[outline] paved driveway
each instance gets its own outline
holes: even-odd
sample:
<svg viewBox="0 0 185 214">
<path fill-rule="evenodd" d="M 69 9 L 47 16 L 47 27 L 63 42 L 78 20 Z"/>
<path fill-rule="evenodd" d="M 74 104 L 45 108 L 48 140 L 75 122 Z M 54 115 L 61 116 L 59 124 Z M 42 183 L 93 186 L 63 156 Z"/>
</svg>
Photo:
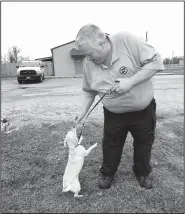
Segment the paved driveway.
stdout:
<svg viewBox="0 0 185 214">
<path fill-rule="evenodd" d="M 65 94 L 65 95 L 73 93 L 75 96 L 75 93 L 79 93 L 81 90 L 82 82 L 82 78 L 61 78 L 59 79 L 46 79 L 41 83 L 32 83 L 18 84 L 16 79 L 3 79 L 1 82 L 1 93 L 2 97 L 1 101 L 3 102 L 10 101 L 16 101 L 22 99 L 33 97 L 46 96 L 61 96 Z M 183 90 L 184 86 L 184 76 L 182 75 L 156 75 L 154 78 L 154 86 L 156 91 L 159 90 Z"/>
</svg>

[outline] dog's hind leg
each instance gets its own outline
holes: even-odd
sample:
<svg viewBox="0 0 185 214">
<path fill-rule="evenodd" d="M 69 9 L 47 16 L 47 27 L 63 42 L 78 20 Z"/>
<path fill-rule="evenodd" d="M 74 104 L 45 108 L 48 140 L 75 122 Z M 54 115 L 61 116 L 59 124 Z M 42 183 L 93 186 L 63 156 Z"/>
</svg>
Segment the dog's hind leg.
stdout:
<svg viewBox="0 0 185 214">
<path fill-rule="evenodd" d="M 79 192 L 76 192 L 74 195 L 74 197 L 83 197 L 83 195 L 78 195 Z"/>
<path fill-rule="evenodd" d="M 80 183 L 78 177 L 74 180 L 74 181 L 72 185 L 71 191 L 74 192 L 74 197 L 83 197 L 83 195 L 79 195 L 79 193 L 81 189 Z"/>
<path fill-rule="evenodd" d="M 65 188 L 63 188 L 62 192 L 67 192 L 71 189 L 71 185 L 70 185 Z"/>
</svg>

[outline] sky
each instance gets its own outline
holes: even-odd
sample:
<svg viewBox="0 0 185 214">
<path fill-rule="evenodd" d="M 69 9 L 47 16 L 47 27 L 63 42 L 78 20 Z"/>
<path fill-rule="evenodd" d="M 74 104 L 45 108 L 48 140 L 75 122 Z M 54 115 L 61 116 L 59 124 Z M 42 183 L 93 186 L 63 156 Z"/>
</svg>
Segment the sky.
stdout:
<svg viewBox="0 0 185 214">
<path fill-rule="evenodd" d="M 114 34 L 121 31 L 127 31 L 145 39 L 146 31 L 148 32 L 148 42 L 156 48 L 163 58 L 175 56 L 184 56 L 184 2 L 1 2 L 1 55 L 4 56 L 12 46 L 16 46 L 21 49 L 20 55 L 32 59 L 51 56 L 51 48 L 67 43 L 74 40 L 79 30 L 83 25 L 91 23 L 97 25 L 105 32 L 113 35 Z"/>
</svg>

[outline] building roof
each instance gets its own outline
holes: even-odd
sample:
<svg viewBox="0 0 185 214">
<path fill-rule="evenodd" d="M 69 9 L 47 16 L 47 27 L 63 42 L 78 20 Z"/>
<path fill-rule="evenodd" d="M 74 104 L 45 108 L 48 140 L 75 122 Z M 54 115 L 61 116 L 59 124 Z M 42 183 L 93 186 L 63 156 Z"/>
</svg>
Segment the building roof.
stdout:
<svg viewBox="0 0 185 214">
<path fill-rule="evenodd" d="M 51 50 L 64 46 L 69 44 L 75 42 L 75 40 L 72 41 L 61 45 L 51 48 Z M 111 34 L 105 33 L 106 35 L 110 35 Z"/>
<path fill-rule="evenodd" d="M 84 57 L 84 56 L 78 49 L 72 48 L 70 52 L 71 54 L 71 56 L 76 57 Z M 61 45 L 60 45 L 53 48 L 51 48 L 51 51 L 54 49 L 67 45 L 75 42 L 75 40 L 72 41 Z"/>
<path fill-rule="evenodd" d="M 51 50 L 64 46 L 69 44 L 75 42 L 75 40 L 72 41 L 61 45 L 51 48 Z"/>
<path fill-rule="evenodd" d="M 48 57 L 38 58 L 34 60 L 47 61 L 52 61 L 52 56 Z"/>
</svg>

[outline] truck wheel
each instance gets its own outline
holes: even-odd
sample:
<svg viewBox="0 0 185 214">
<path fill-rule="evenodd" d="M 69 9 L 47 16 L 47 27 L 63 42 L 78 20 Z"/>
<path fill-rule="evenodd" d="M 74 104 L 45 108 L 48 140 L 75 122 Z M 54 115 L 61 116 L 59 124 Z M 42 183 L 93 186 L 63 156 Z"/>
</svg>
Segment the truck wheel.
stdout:
<svg viewBox="0 0 185 214">
<path fill-rule="evenodd" d="M 39 81 L 40 82 L 44 81 L 43 80 L 43 76 L 41 74 Z"/>
</svg>

